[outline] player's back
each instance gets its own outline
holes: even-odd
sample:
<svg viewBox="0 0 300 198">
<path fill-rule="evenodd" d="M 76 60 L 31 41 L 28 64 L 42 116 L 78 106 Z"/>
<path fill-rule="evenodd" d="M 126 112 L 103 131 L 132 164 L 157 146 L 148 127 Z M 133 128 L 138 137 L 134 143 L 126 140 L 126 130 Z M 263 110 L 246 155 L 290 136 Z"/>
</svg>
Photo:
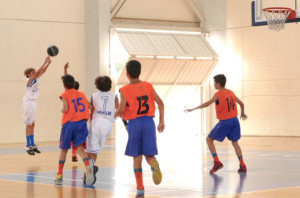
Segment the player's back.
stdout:
<svg viewBox="0 0 300 198">
<path fill-rule="evenodd" d="M 93 106 L 94 108 L 93 119 L 102 118 L 102 119 L 106 119 L 113 122 L 114 121 L 115 103 L 116 95 L 110 91 L 105 92 L 99 91 L 92 95 Z"/>
<path fill-rule="evenodd" d="M 234 93 L 230 90 L 226 89 L 222 90 L 219 90 L 216 94 L 216 95 L 218 99 L 216 102 L 216 108 L 217 118 L 220 120 L 226 120 L 231 119 L 237 117 L 238 114 L 237 109 L 236 102 L 235 98 L 236 98 Z"/>
<path fill-rule="evenodd" d="M 123 117 L 125 120 L 129 120 L 137 118 L 137 117 L 148 116 L 154 117 L 155 115 L 154 90 L 152 84 L 151 84 L 147 82 L 139 82 L 141 83 L 134 84 L 130 84 L 126 85 L 120 89 L 121 93 L 125 96 L 127 102 L 124 113 L 123 112 Z"/>
<path fill-rule="evenodd" d="M 82 120 L 88 120 L 89 118 L 89 104 L 87 99 L 84 93 L 74 89 L 70 89 L 66 91 L 60 96 L 63 98 L 67 101 L 68 105 L 68 110 L 67 112 L 63 114 L 62 120 L 62 124 L 64 124 L 68 122 L 74 122 Z"/>
</svg>

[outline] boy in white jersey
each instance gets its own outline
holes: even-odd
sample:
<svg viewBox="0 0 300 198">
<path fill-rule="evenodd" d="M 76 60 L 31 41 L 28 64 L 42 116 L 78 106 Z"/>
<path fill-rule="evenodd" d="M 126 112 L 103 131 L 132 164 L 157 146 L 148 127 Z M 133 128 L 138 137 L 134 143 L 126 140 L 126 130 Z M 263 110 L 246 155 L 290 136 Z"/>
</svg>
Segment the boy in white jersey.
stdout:
<svg viewBox="0 0 300 198">
<path fill-rule="evenodd" d="M 24 121 L 26 125 L 26 136 L 27 144 L 25 148 L 24 148 L 26 152 L 30 155 L 35 155 L 35 153 L 40 153 L 40 152 L 34 142 L 34 129 L 35 125 L 36 105 L 36 100 L 38 99 L 39 95 L 39 82 L 38 78 L 42 76 L 46 71 L 51 62 L 50 58 L 51 57 L 47 56 L 43 64 L 37 71 L 33 68 L 28 68 L 24 71 L 24 75 L 25 75 L 27 79 L 26 86 L 26 92 L 24 97 L 23 98 L 24 117 Z"/>
<path fill-rule="evenodd" d="M 114 114 L 119 105 L 119 101 L 117 95 L 110 91 L 112 82 L 110 78 L 106 76 L 96 77 L 95 83 L 96 87 L 99 91 L 93 94 L 91 100 L 91 121 L 88 138 L 87 139 L 87 152 L 89 153 L 89 157 L 93 162 L 96 161 L 98 153 L 102 150 L 105 143 L 107 139 L 109 134 L 111 133 L 114 121 Z"/>
</svg>

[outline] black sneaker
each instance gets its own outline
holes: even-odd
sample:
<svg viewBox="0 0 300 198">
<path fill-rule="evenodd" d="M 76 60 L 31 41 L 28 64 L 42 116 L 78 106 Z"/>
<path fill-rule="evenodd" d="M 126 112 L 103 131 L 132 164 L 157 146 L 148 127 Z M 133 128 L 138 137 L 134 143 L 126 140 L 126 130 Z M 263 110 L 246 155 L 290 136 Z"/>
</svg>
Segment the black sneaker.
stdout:
<svg viewBox="0 0 300 198">
<path fill-rule="evenodd" d="M 30 155 L 35 155 L 35 152 L 33 151 L 31 146 L 27 147 L 24 147 L 24 150 Z"/>
<path fill-rule="evenodd" d="M 77 162 L 78 161 L 77 156 L 72 156 L 72 162 Z"/>
<path fill-rule="evenodd" d="M 33 152 L 34 151 L 36 153 L 40 154 L 41 153 L 38 149 L 36 145 L 35 146 L 31 146 Z"/>
</svg>

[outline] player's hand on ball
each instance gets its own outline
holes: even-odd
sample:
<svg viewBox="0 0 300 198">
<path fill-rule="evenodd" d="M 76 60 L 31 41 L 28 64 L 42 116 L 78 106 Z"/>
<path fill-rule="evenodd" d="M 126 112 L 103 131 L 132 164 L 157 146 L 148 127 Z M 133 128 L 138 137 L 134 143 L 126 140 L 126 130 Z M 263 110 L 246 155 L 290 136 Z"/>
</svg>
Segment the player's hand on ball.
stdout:
<svg viewBox="0 0 300 198">
<path fill-rule="evenodd" d="M 165 126 L 164 122 L 163 122 L 159 123 L 159 124 L 157 128 L 157 129 L 160 133 L 164 131 L 165 127 Z"/>
<path fill-rule="evenodd" d="M 245 120 L 249 117 L 244 113 L 241 114 L 241 119 L 244 120 Z"/>
<path fill-rule="evenodd" d="M 47 56 L 45 60 L 44 64 L 50 64 L 51 62 L 50 56 Z"/>
</svg>

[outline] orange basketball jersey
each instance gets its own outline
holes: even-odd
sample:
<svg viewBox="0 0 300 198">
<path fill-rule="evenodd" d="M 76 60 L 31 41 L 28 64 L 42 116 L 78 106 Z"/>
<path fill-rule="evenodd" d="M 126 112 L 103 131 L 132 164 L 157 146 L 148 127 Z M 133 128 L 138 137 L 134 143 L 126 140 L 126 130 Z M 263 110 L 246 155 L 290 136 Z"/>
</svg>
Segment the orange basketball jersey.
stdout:
<svg viewBox="0 0 300 198">
<path fill-rule="evenodd" d="M 62 119 L 62 125 L 68 122 L 74 122 L 84 120 L 88 121 L 89 117 L 89 104 L 87 99 L 84 93 L 81 92 L 74 89 L 70 89 L 66 91 L 60 96 L 63 98 L 67 101 L 68 105 L 68 112 L 63 114 Z"/>
<path fill-rule="evenodd" d="M 236 102 L 235 98 L 235 94 L 230 90 L 226 90 L 228 89 L 224 90 L 221 90 L 216 93 L 216 95 L 218 99 L 216 102 L 216 110 L 217 118 L 220 120 L 226 120 L 234 118 L 238 115 Z"/>
<path fill-rule="evenodd" d="M 130 84 L 126 85 L 120 89 L 121 93 L 123 94 L 126 99 L 127 103 L 125 109 L 123 113 L 123 119 L 127 120 L 131 120 L 136 118 L 139 117 L 146 116 L 150 116 L 154 117 L 155 115 L 155 107 L 154 94 L 154 90 L 153 86 L 149 83 L 145 82 L 140 82 L 142 83 L 134 84 Z"/>
</svg>

